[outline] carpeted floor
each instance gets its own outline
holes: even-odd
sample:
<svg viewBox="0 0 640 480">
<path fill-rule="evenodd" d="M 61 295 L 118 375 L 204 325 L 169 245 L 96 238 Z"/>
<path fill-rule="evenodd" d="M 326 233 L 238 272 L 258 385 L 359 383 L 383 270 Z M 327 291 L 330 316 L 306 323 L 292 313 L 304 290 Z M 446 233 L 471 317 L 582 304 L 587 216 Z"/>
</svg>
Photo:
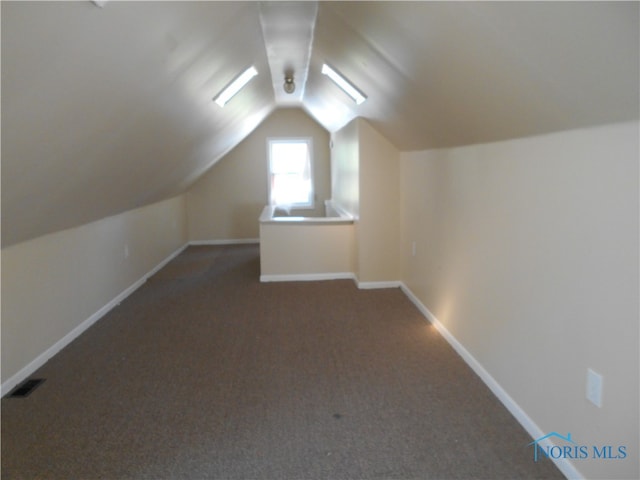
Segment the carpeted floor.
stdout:
<svg viewBox="0 0 640 480">
<path fill-rule="evenodd" d="M 530 437 L 399 290 L 358 290 L 351 281 L 260 284 L 258 246 L 249 246 L 189 248 L 32 376 L 47 380 L 27 398 L 2 398 L 2 479 L 80 479 L 472 479 L 564 478 L 547 459 L 534 463 Z"/>
</svg>

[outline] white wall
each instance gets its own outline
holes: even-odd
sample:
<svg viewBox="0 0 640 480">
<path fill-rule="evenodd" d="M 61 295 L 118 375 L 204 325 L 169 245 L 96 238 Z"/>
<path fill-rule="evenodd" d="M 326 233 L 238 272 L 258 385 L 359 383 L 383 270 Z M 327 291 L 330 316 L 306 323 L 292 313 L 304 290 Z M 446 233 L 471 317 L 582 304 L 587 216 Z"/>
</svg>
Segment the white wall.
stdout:
<svg viewBox="0 0 640 480">
<path fill-rule="evenodd" d="M 340 205 L 356 218 L 359 214 L 359 152 L 358 121 L 354 120 L 344 127 L 331 135 L 332 146 L 331 155 L 331 195 L 333 200 Z"/>
<path fill-rule="evenodd" d="M 332 135 L 333 144 L 331 165 L 332 185 L 332 199 L 356 217 L 355 228 L 356 232 L 354 256 L 356 260 L 354 273 L 361 284 L 380 284 L 399 280 L 400 274 L 398 259 L 399 249 L 399 151 L 364 119 L 357 118 Z"/>
<path fill-rule="evenodd" d="M 638 123 L 628 123 L 460 148 L 401 154 L 402 216 L 401 266 L 403 282 L 526 413 L 543 432 L 571 433 L 576 442 L 586 445 L 626 445 L 628 458 L 620 460 L 574 460 L 574 466 L 588 478 L 638 478 L 639 305 L 638 252 L 639 209 L 638 205 L 639 149 Z M 591 368 L 604 377 L 603 405 L 601 409 L 585 400 L 586 368 Z M 411 242 L 417 242 L 416 257 L 411 256 Z"/>
<path fill-rule="evenodd" d="M 2 249 L 2 375 L 3 393 L 51 356 L 112 306 L 112 301 L 137 284 L 146 274 L 186 244 L 186 208 L 184 196 L 178 197 L 78 227 L 48 235 Z M 129 256 L 125 258 L 125 245 Z"/>
<path fill-rule="evenodd" d="M 336 224 L 328 225 L 294 223 L 260 224 L 260 253 L 261 277 L 262 281 L 277 280 L 314 279 L 351 278 L 353 270 L 353 253 L 354 231 L 353 224 Z"/>
<path fill-rule="evenodd" d="M 358 278 L 360 282 L 386 282 L 400 280 L 399 257 L 400 224 L 399 219 L 400 212 L 399 152 L 392 144 L 372 127 L 366 120 L 358 119 L 359 157 L 359 219 L 356 224 L 356 232 L 358 247 Z"/>
</svg>

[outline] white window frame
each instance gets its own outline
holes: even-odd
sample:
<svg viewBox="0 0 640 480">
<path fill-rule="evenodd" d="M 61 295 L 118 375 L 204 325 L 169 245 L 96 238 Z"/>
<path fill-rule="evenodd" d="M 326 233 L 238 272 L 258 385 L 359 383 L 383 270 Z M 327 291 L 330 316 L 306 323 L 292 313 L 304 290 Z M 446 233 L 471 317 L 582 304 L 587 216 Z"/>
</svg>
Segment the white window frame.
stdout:
<svg viewBox="0 0 640 480">
<path fill-rule="evenodd" d="M 303 143 L 307 145 L 307 147 L 309 158 L 309 172 L 311 187 L 309 202 L 289 204 L 286 208 L 297 209 L 313 209 L 315 205 L 315 187 L 313 171 L 314 171 L 313 150 L 313 139 L 310 137 L 271 137 L 267 139 L 267 158 L 268 164 L 267 166 L 268 204 L 273 205 L 272 198 L 272 144 L 275 143 Z"/>
</svg>

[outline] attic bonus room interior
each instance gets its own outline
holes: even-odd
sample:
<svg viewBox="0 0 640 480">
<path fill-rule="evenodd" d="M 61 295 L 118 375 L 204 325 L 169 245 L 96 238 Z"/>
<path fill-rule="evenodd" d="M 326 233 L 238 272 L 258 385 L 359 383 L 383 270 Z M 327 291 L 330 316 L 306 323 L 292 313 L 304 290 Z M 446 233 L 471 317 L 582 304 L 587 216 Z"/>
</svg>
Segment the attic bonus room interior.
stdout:
<svg viewBox="0 0 640 480">
<path fill-rule="evenodd" d="M 638 2 L 155 2 L 82 0 L 70 2 L 1 1 L 2 228 L 1 277 L 2 478 L 202 479 L 639 478 L 639 337 L 640 11 Z"/>
</svg>

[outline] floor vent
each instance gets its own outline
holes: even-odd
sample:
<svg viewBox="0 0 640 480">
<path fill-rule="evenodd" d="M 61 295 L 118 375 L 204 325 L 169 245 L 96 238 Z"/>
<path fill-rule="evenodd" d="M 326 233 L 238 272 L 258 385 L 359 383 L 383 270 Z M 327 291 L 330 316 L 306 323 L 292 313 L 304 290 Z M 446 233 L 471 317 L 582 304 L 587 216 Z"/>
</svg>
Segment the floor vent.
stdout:
<svg viewBox="0 0 640 480">
<path fill-rule="evenodd" d="M 45 379 L 29 379 L 17 386 L 14 390 L 9 393 L 8 397 L 13 398 L 17 397 L 22 398 L 29 396 L 33 391 L 45 381 Z"/>
</svg>

